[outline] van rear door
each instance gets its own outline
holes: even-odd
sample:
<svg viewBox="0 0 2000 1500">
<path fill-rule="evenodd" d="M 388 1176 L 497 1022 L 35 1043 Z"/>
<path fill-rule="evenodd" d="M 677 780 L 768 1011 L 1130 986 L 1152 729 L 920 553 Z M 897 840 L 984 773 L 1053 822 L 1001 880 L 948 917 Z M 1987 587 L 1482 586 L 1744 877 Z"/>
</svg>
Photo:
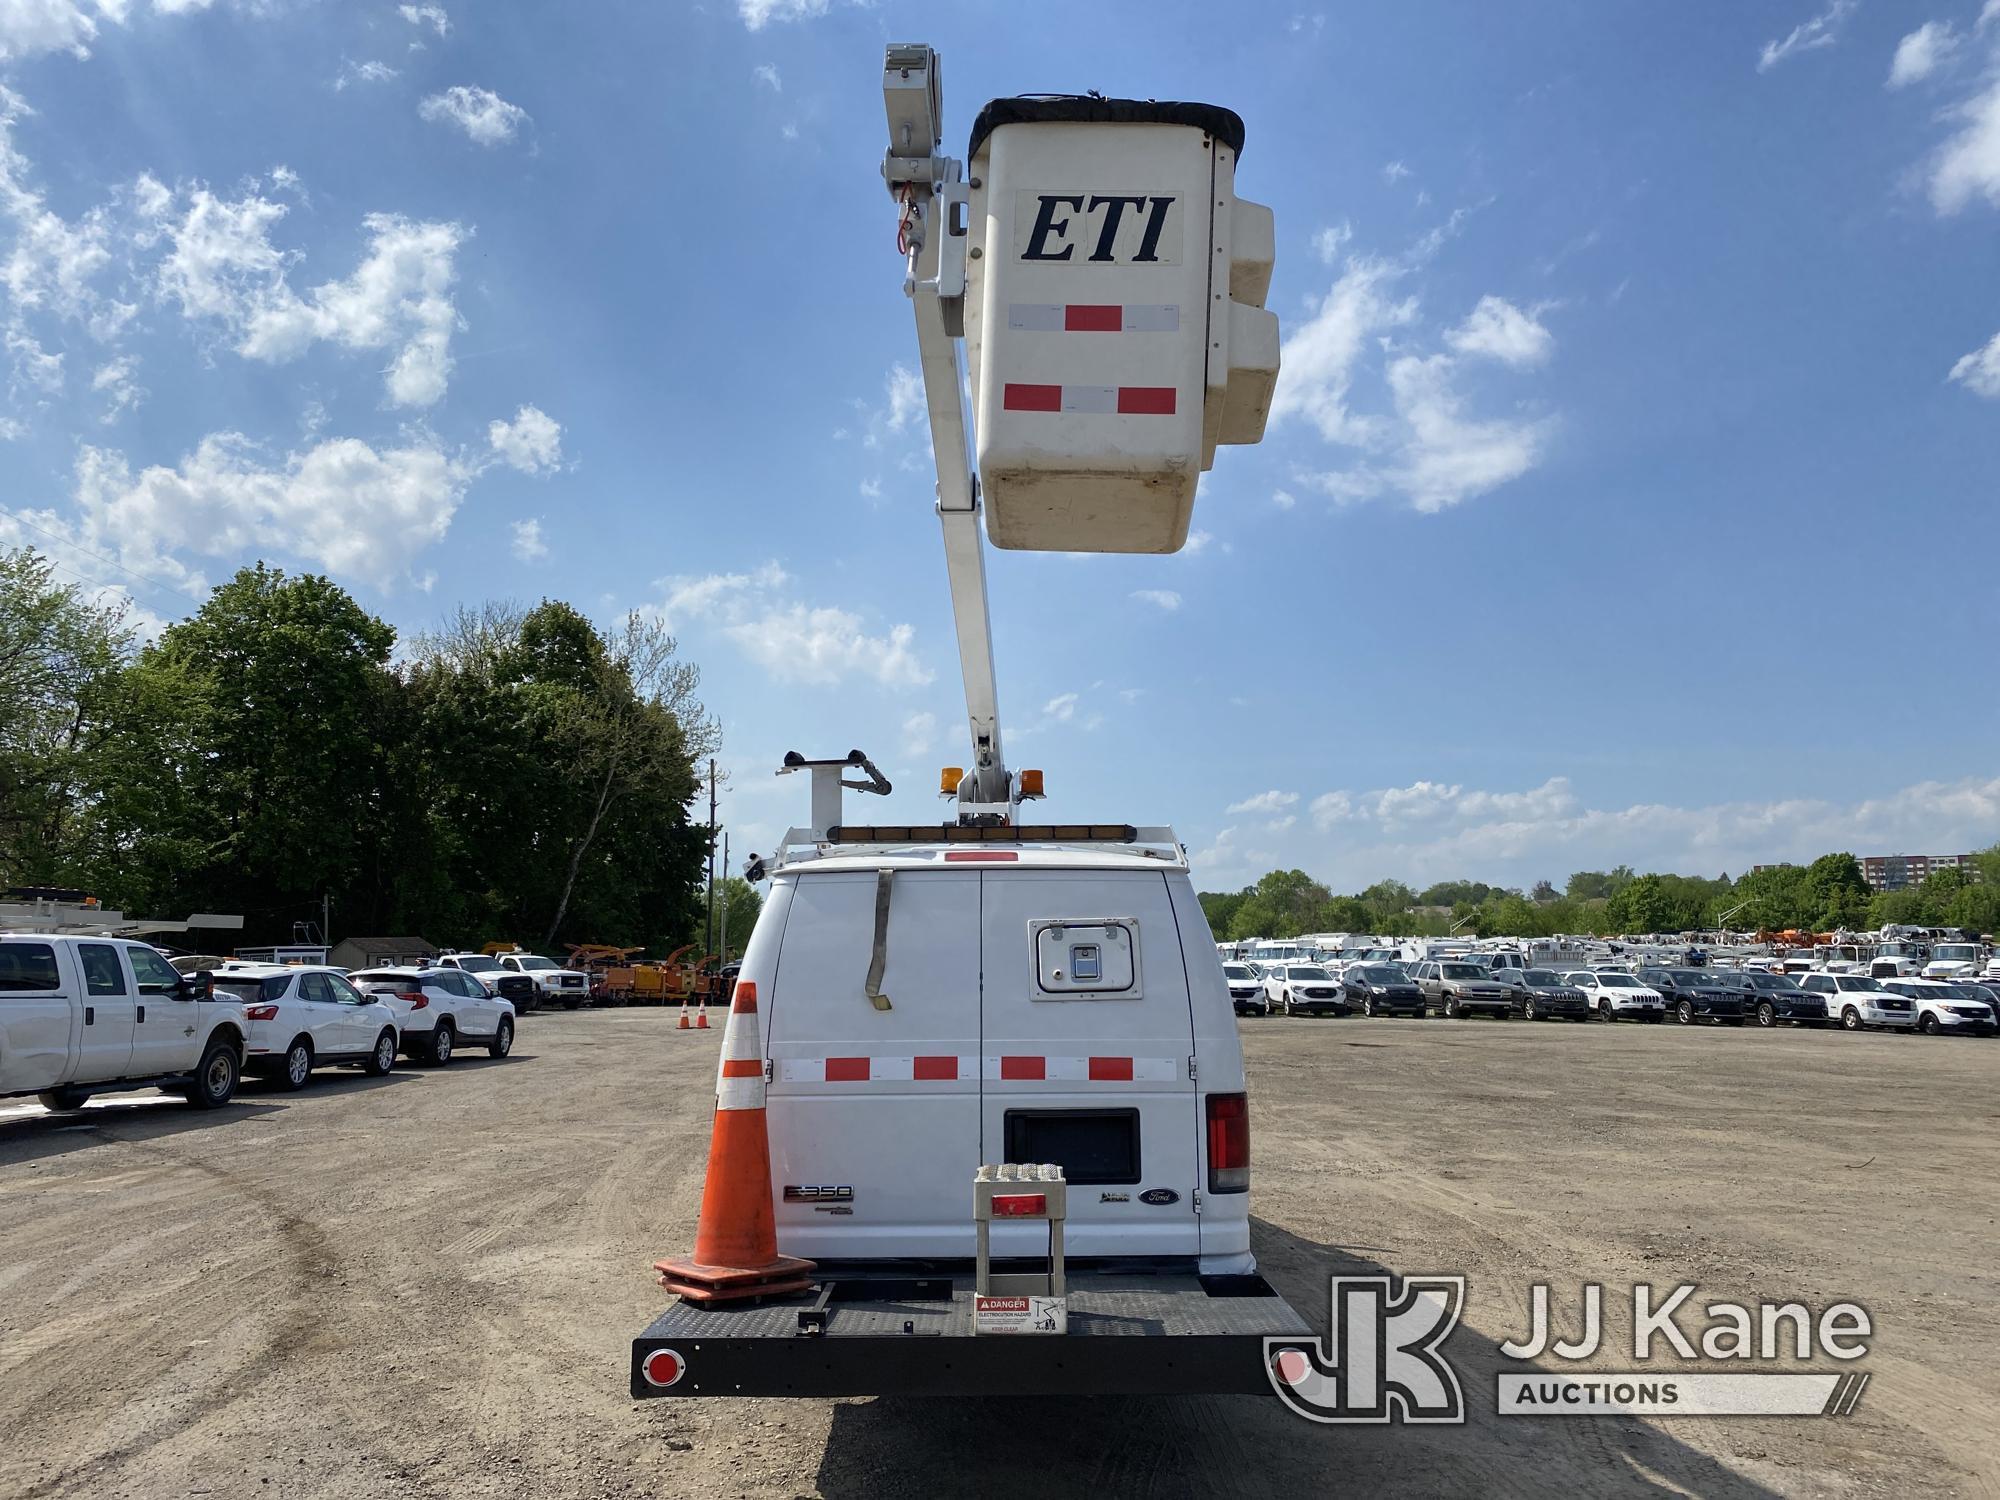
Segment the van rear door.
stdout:
<svg viewBox="0 0 2000 1500">
<path fill-rule="evenodd" d="M 983 876 L 982 1141 L 986 1161 L 1058 1161 L 1070 1183 L 1065 1249 L 1072 1256 L 1192 1256 L 1198 1254 L 1198 1127 L 1192 1014 L 1180 936 L 1165 877 L 1156 871 L 1011 869 L 988 866 Z M 1047 1227 L 1037 1222 L 993 1225 L 995 1255 L 1045 1255 Z"/>
<path fill-rule="evenodd" d="M 889 1006 L 878 1010 L 865 991 L 877 933 L 878 875 L 875 871 L 802 873 L 774 890 L 774 906 L 788 893 L 775 977 L 757 1001 L 766 1030 L 773 1182 L 780 1246 L 785 1253 L 815 1258 L 971 1257 L 974 1249 L 971 1182 L 980 1160 L 979 1075 L 980 892 L 978 871 L 896 870 L 888 891 L 880 989 Z M 754 936 L 745 976 L 762 965 Z"/>
</svg>

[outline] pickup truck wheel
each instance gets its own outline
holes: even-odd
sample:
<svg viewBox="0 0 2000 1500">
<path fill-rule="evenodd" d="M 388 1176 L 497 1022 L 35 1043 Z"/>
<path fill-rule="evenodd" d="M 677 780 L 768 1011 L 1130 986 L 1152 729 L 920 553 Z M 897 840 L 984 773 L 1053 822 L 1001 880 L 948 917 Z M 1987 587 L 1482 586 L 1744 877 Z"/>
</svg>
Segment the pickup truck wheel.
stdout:
<svg viewBox="0 0 2000 1500">
<path fill-rule="evenodd" d="M 288 1048 L 277 1080 L 283 1088 L 292 1091 L 302 1088 L 309 1080 L 312 1068 L 312 1050 L 309 1040 L 298 1037 Z"/>
<path fill-rule="evenodd" d="M 393 1070 L 398 1050 L 396 1034 L 392 1029 L 385 1029 L 378 1038 L 374 1048 L 364 1066 L 365 1073 L 370 1076 L 385 1076 Z"/>
<path fill-rule="evenodd" d="M 62 1087 L 40 1093 L 37 1100 L 48 1110 L 58 1112 L 71 1112 L 82 1108 L 90 1096 L 89 1090 L 72 1087 Z"/>
<path fill-rule="evenodd" d="M 427 1048 L 427 1060 L 432 1066 L 443 1067 L 448 1064 L 453 1053 L 455 1038 L 452 1026 L 447 1020 L 440 1020 L 435 1026 Z"/>
<path fill-rule="evenodd" d="M 217 1037 L 209 1042 L 196 1069 L 186 1096 L 191 1106 L 200 1109 L 216 1109 L 228 1104 L 236 1091 L 240 1072 L 239 1058 L 233 1046 L 224 1039 Z"/>
<path fill-rule="evenodd" d="M 488 1047 L 489 1055 L 497 1059 L 505 1058 L 510 1054 L 514 1038 L 514 1025 L 512 1019 L 503 1016 L 500 1020 L 494 1036 Z"/>
<path fill-rule="evenodd" d="M 1759 1002 L 1756 1011 L 1756 1021 L 1759 1027 L 1766 1028 L 1771 1028 L 1775 1026 L 1777 1020 L 1774 1007 L 1770 1002 Z"/>
</svg>

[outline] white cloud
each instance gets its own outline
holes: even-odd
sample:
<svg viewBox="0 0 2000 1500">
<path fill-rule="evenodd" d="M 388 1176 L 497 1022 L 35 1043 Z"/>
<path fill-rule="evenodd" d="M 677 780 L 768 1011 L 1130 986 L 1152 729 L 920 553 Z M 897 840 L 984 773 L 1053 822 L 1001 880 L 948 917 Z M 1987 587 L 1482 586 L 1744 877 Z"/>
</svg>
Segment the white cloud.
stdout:
<svg viewBox="0 0 2000 1500">
<path fill-rule="evenodd" d="M 60 392 L 64 383 L 64 356 L 61 352 L 50 353 L 32 336 L 18 330 L 9 330 L 5 337 L 5 346 L 11 357 L 13 375 L 11 383 L 13 391 L 52 395 Z"/>
<path fill-rule="evenodd" d="M 1215 541 L 1211 533 L 1196 529 L 1189 532 L 1182 550 L 1189 555 L 1200 555 Z"/>
<path fill-rule="evenodd" d="M 1274 506 L 1281 510 L 1291 510 L 1297 505 L 1296 497 L 1288 491 L 1281 489 L 1274 491 L 1272 499 Z"/>
<path fill-rule="evenodd" d="M 1177 611 L 1182 603 L 1182 596 L 1177 592 L 1169 590 L 1151 589 L 1133 590 L 1130 598 L 1156 607 L 1165 612 Z"/>
<path fill-rule="evenodd" d="M 1067 692 L 1053 697 L 1043 705 L 1042 714 L 1044 719 L 1054 722 L 1068 722 L 1074 718 L 1080 695 L 1075 692 Z"/>
<path fill-rule="evenodd" d="M 1929 171 L 1929 195 L 1936 210 L 1942 214 L 1956 214 L 1977 196 L 2000 207 L 2000 76 L 1990 79 L 1981 90 L 1946 113 L 1958 128 L 1933 157 Z"/>
<path fill-rule="evenodd" d="M 1393 184 L 1412 175 L 1411 171 L 1404 162 L 1399 159 L 1386 163 L 1382 169 L 1382 174 L 1386 182 Z"/>
<path fill-rule="evenodd" d="M 399 11 L 405 21 L 420 28 L 428 25 L 440 39 L 449 36 L 451 23 L 447 12 L 441 5 L 433 4 L 400 4 Z"/>
<path fill-rule="evenodd" d="M 542 536 L 541 522 L 538 517 L 513 522 L 510 527 L 511 535 L 510 549 L 514 557 L 523 562 L 532 562 L 547 556 L 549 550 Z"/>
<path fill-rule="evenodd" d="M 190 318 L 219 321 L 232 332 L 237 353 L 276 365 L 300 357 L 318 340 L 355 350 L 396 350 L 384 376 L 392 404 L 429 407 L 445 394 L 453 365 L 449 342 L 459 323 L 450 292 L 455 279 L 455 252 L 466 233 L 458 224 L 412 221 L 397 215 L 373 214 L 363 221 L 371 237 L 367 254 L 349 279 L 322 284 L 302 299 L 290 287 L 286 273 L 294 258 L 273 246 L 269 234 L 287 213 L 286 206 L 252 195 L 233 203 L 219 199 L 200 185 L 190 191 L 186 213 L 167 225 L 172 248 L 158 270 L 159 295 L 176 301 Z"/>
<path fill-rule="evenodd" d="M 0 61 L 17 61 L 52 52 L 67 52 L 79 59 L 86 59 L 102 25 L 123 26 L 137 0 L 0 0 Z M 216 0 L 151 0 L 151 10 L 170 17 L 208 9 Z"/>
<path fill-rule="evenodd" d="M 1350 393 L 1358 365 L 1382 332 L 1411 324 L 1420 305 L 1415 297 L 1396 299 L 1390 294 L 1405 270 L 1394 262 L 1356 257 L 1283 343 L 1279 379 L 1270 414 L 1273 422 L 1300 415 L 1313 424 L 1328 442 L 1366 447 L 1378 439 L 1380 423 L 1350 411 Z"/>
<path fill-rule="evenodd" d="M 427 96 L 419 105 L 419 118 L 432 123 L 448 123 L 460 129 L 476 144 L 491 147 L 511 141 L 530 117 L 527 111 L 505 100 L 492 90 L 477 86 L 455 85 L 440 93 Z"/>
<path fill-rule="evenodd" d="M 920 756 L 928 753 L 935 742 L 938 726 L 937 716 L 929 711 L 920 711 L 907 717 L 902 724 L 903 752 L 906 757 Z"/>
<path fill-rule="evenodd" d="M 2000 333 L 1996 333 L 1994 337 L 1980 349 L 1964 356 L 1953 365 L 1948 378 L 1959 381 L 1976 394 L 1986 398 L 2000 399 Z"/>
<path fill-rule="evenodd" d="M 899 363 L 892 367 L 885 384 L 888 401 L 887 424 L 893 430 L 902 431 L 914 417 L 924 410 L 925 402 L 923 385 L 919 374 Z"/>
<path fill-rule="evenodd" d="M 1228 806 L 1225 810 L 1226 814 L 1257 813 L 1277 815 L 1295 806 L 1301 800 L 1298 793 L 1273 789 L 1260 793 Z"/>
<path fill-rule="evenodd" d="M 561 426 L 535 406 L 522 405 L 511 423 L 496 419 L 488 424 L 488 444 L 500 459 L 523 473 L 540 474 L 555 468 L 561 461 Z"/>
<path fill-rule="evenodd" d="M 882 492 L 882 486 L 879 478 L 869 477 L 860 481 L 858 488 L 860 493 L 863 497 L 872 501 L 880 499 Z"/>
<path fill-rule="evenodd" d="M 101 419 L 108 424 L 139 404 L 148 393 L 136 383 L 135 377 L 138 361 L 136 357 L 126 355 L 108 361 L 94 372 L 91 383 L 92 391 L 106 396 L 107 408 Z"/>
<path fill-rule="evenodd" d="M 1406 425 L 1409 438 L 1388 478 L 1422 512 L 1436 512 L 1485 493 L 1530 471 L 1542 457 L 1549 431 L 1547 422 L 1503 419 L 1477 420 L 1462 416 L 1462 400 L 1451 382 L 1456 368 L 1450 357 L 1440 355 L 1427 358 L 1403 357 L 1390 362 L 1388 375 L 1397 410 Z"/>
<path fill-rule="evenodd" d="M 1343 220 L 1339 225 L 1320 228 L 1313 236 L 1311 242 L 1313 253 L 1322 263 L 1328 265 L 1334 264 L 1342 250 L 1353 239 L 1353 230 L 1350 222 Z"/>
<path fill-rule="evenodd" d="M 833 686 L 851 676 L 872 679 L 890 689 L 921 687 L 936 677 L 915 653 L 913 626 L 895 623 L 884 635 L 869 634 L 859 614 L 838 608 L 809 605 L 783 595 L 791 580 L 783 568 L 773 561 L 752 572 L 673 577 L 660 582 L 664 599 L 656 612 L 671 629 L 708 622 L 777 681 Z"/>
<path fill-rule="evenodd" d="M 1897 46 L 1885 87 L 1897 89 L 1919 82 L 1933 74 L 1956 50 L 1959 39 L 1949 22 L 1931 21 L 1904 36 Z"/>
<path fill-rule="evenodd" d="M 159 559 L 177 550 L 218 557 L 254 550 L 290 555 L 332 571 L 380 579 L 397 575 L 414 553 L 444 537 L 472 474 L 430 441 L 378 450 L 356 438 L 333 438 L 272 463 L 241 433 L 212 433 L 175 467 L 151 466 L 133 475 L 122 453 L 85 446 L 77 460 L 75 502 L 79 539 L 86 544 Z"/>
<path fill-rule="evenodd" d="M 758 64 L 753 70 L 753 79 L 766 85 L 775 93 L 782 93 L 783 85 L 779 69 L 773 64 Z"/>
<path fill-rule="evenodd" d="M 383 62 L 376 60 L 358 62 L 346 61 L 339 75 L 335 77 L 334 86 L 337 91 L 356 85 L 387 82 L 398 76 L 398 70 Z"/>
<path fill-rule="evenodd" d="M 1604 808 L 1589 806 L 1564 776 L 1519 791 L 1490 791 L 1427 781 L 1368 792 L 1332 791 L 1315 798 L 1310 807 L 1317 836 L 1241 873 L 1251 879 L 1274 863 L 1316 864 L 1337 889 L 1352 889 L 1388 875 L 1421 884 L 1437 878 L 1468 877 L 1523 885 L 1542 876 L 1615 864 L 1692 873 L 1741 872 L 1753 863 L 1809 859 L 1832 849 L 1866 853 L 1898 848 L 1967 848 L 2000 838 L 2000 777 L 1918 783 L 1882 797 L 1846 803 L 1794 798 L 1684 806 L 1646 803 Z M 1339 837 L 1332 857 L 1320 837 L 1338 828 Z"/>
<path fill-rule="evenodd" d="M 112 261 L 114 236 L 110 210 L 100 205 L 71 222 L 50 208 L 40 189 L 31 182 L 32 168 L 13 140 L 15 124 L 34 113 L 23 99 L 0 83 L 0 210 L 16 227 L 14 241 L 0 265 L 0 279 L 16 311 L 45 311 L 83 325 L 96 339 L 113 339 L 137 310 L 135 305 L 99 294 L 92 282 Z"/>
<path fill-rule="evenodd" d="M 1756 71 L 1763 73 L 1797 54 L 1832 46 L 1837 42 L 1840 27 L 1857 6 L 1860 0 L 1831 0 L 1826 10 L 1797 26 L 1784 38 L 1767 41 L 1761 50 Z"/>
<path fill-rule="evenodd" d="M 747 29 L 756 32 L 772 22 L 794 22 L 812 19 L 825 15 L 830 7 L 830 0 L 737 0 L 738 12 Z"/>
<path fill-rule="evenodd" d="M 1534 315 L 1525 312 L 1501 297 L 1484 295 L 1464 322 L 1444 335 L 1446 343 L 1461 354 L 1489 357 L 1516 368 L 1532 367 L 1546 362 L 1553 347 L 1553 337 Z"/>
</svg>

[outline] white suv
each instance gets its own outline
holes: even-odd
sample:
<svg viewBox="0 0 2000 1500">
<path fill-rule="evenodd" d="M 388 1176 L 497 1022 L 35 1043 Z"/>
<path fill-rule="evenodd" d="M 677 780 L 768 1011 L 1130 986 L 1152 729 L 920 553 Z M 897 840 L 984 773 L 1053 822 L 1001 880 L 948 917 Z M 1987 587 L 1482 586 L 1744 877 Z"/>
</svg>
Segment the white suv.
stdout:
<svg viewBox="0 0 2000 1500">
<path fill-rule="evenodd" d="M 214 972 L 215 987 L 243 1001 L 247 1024 L 246 1070 L 294 1090 L 305 1086 L 315 1065 L 360 1065 L 372 1077 L 392 1071 L 400 1043 L 395 1013 L 377 998 L 360 992 L 339 970 L 327 967 L 231 963 Z"/>
<path fill-rule="evenodd" d="M 1916 1026 L 1922 1033 L 1933 1036 L 1943 1033 L 1991 1034 L 1996 1023 L 1993 1008 L 1972 996 L 1972 992 L 1957 983 L 1917 979 L 1884 981 L 1884 988 L 1909 999 L 1916 1007 Z"/>
<path fill-rule="evenodd" d="M 475 975 L 448 968 L 391 967 L 359 971 L 350 976 L 354 984 L 395 1012 L 405 1053 L 435 1066 L 445 1066 L 461 1041 L 484 1045 L 492 1057 L 503 1058 L 510 1054 L 515 1034 L 515 1012 L 512 1003 L 490 993 Z"/>
<path fill-rule="evenodd" d="M 235 995 L 215 995 L 205 975 L 183 977 L 152 947 L 128 940 L 67 935 L 11 934 L 0 936 L 0 1095 L 37 1095 L 52 1110 L 79 1109 L 93 1093 L 157 1086 L 201 1108 L 219 1108 L 233 1097 L 244 1061 L 246 1019 Z"/>
<path fill-rule="evenodd" d="M 1564 975 L 1565 983 L 1582 990 L 1592 1016 L 1603 1021 L 1612 1021 L 1624 1016 L 1651 1023 L 1659 1023 L 1665 1015 L 1665 1001 L 1660 992 L 1641 983 L 1634 975 L 1620 971 L 1574 971 Z"/>
<path fill-rule="evenodd" d="M 1851 1032 L 1873 1027 L 1907 1030 L 1916 1026 L 1918 1018 L 1915 1002 L 1899 987 L 1907 983 L 1925 983 L 1846 974 L 1808 973 L 1800 978 L 1801 987 L 1824 998 L 1831 1019 Z"/>
</svg>

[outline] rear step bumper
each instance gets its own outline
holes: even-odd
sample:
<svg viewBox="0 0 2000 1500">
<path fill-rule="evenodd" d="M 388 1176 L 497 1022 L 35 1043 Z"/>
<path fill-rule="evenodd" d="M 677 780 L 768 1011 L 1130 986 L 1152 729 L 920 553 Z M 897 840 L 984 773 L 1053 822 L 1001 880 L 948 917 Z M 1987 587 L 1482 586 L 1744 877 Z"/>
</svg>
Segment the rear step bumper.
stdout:
<svg viewBox="0 0 2000 1500">
<path fill-rule="evenodd" d="M 1304 1320 L 1259 1276 L 1152 1275 L 1071 1270 L 1068 1277 L 1068 1333 L 1061 1335 L 973 1335 L 971 1276 L 845 1278 L 833 1271 L 813 1291 L 752 1306 L 699 1307 L 681 1302 L 660 1316 L 632 1345 L 632 1397 L 770 1396 L 799 1397 L 899 1394 L 1259 1394 L 1268 1392 L 1266 1338 L 1292 1340 L 1309 1349 L 1315 1336 Z M 646 1378 L 645 1361 L 661 1348 L 673 1351 L 676 1378 L 665 1388 Z"/>
</svg>

